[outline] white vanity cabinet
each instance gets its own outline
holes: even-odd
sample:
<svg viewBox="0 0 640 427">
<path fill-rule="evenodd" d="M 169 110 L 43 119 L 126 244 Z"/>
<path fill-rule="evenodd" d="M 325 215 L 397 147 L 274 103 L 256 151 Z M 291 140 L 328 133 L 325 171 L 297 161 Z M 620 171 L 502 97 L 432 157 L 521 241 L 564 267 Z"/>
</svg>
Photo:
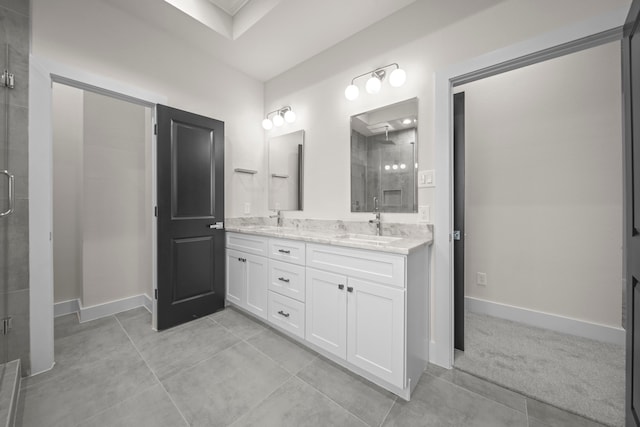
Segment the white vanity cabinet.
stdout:
<svg viewBox="0 0 640 427">
<path fill-rule="evenodd" d="M 321 245 L 307 245 L 307 265 L 325 268 L 330 272 L 308 267 L 306 284 L 307 304 L 306 339 L 311 343 L 335 355 L 399 388 L 404 388 L 405 342 L 405 306 L 406 291 L 404 286 L 405 256 L 386 254 Z M 370 280 L 371 275 L 375 277 L 381 282 Z M 348 274 L 336 274 L 335 271 Z"/>
<path fill-rule="evenodd" d="M 226 246 L 226 299 L 231 302 L 261 318 L 267 319 L 268 297 L 267 290 L 268 258 L 266 257 L 268 244 L 268 239 L 260 236 L 227 233 Z"/>
<path fill-rule="evenodd" d="M 428 360 L 428 291 L 429 265 L 428 248 L 425 244 L 414 247 L 406 254 L 394 253 L 371 249 L 361 249 L 332 244 L 311 243 L 298 240 L 227 232 L 227 301 L 267 321 L 272 325 L 339 364 L 407 400 L 425 368 Z"/>
</svg>

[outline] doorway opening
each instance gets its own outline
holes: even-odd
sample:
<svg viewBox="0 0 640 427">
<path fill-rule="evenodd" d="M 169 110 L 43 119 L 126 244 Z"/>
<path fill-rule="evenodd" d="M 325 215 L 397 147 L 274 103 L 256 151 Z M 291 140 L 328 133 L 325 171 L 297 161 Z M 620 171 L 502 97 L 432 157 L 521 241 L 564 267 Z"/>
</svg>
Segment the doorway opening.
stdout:
<svg viewBox="0 0 640 427">
<path fill-rule="evenodd" d="M 54 309 L 55 317 L 77 312 L 81 322 L 142 306 L 152 312 L 153 278 L 153 225 L 151 203 L 153 197 L 152 134 L 153 108 L 70 85 L 54 82 L 52 88 L 53 241 Z"/>
<path fill-rule="evenodd" d="M 464 353 L 456 353 L 455 367 L 600 422 L 619 424 L 624 421 L 624 333 L 623 326 L 622 180 L 620 72 L 620 43 L 616 41 L 454 87 L 454 108 L 464 92 L 464 158 L 454 165 L 454 177 L 458 177 L 461 164 L 464 196 L 455 198 L 456 208 L 464 206 L 461 239 L 454 244 L 456 283 L 464 275 L 464 302 L 455 298 L 456 348 L 460 348 L 458 327 L 465 325 Z M 458 244 L 465 244 L 459 261 Z M 459 158 L 454 144 L 454 162 Z M 595 171 L 598 179 L 591 179 Z"/>
</svg>

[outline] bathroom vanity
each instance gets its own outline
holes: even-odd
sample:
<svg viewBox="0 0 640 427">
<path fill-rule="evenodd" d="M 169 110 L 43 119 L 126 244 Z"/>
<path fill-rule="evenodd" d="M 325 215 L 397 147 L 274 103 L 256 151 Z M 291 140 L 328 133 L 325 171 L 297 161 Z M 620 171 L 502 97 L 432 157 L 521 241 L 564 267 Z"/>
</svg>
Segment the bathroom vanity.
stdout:
<svg viewBox="0 0 640 427">
<path fill-rule="evenodd" d="M 425 368 L 428 360 L 428 309 L 429 253 L 430 238 L 406 238 L 395 236 L 373 236 L 326 231 L 312 231 L 269 226 L 227 227 L 226 240 L 227 302 L 260 319 L 322 355 L 407 400 Z"/>
</svg>

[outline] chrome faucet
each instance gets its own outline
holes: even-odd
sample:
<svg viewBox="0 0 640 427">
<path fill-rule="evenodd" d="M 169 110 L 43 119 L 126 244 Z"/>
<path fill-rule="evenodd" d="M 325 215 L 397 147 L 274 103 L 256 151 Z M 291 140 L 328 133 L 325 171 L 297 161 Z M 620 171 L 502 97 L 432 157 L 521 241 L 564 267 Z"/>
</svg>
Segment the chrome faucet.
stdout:
<svg viewBox="0 0 640 427">
<path fill-rule="evenodd" d="M 283 223 L 283 216 L 281 212 L 281 210 L 275 210 L 276 214 L 274 215 L 270 215 L 269 218 L 277 218 L 277 227 L 282 227 Z"/>
<path fill-rule="evenodd" d="M 377 197 L 373 197 L 375 219 L 371 220 L 369 220 L 369 223 L 377 225 L 376 226 L 376 235 L 379 236 L 381 235 L 381 218 L 380 214 L 378 198 Z"/>
</svg>

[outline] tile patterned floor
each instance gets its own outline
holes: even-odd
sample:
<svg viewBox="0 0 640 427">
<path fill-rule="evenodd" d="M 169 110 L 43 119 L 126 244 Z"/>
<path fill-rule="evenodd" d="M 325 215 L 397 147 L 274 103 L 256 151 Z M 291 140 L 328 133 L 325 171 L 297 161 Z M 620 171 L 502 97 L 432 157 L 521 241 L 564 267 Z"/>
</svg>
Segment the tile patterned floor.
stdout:
<svg viewBox="0 0 640 427">
<path fill-rule="evenodd" d="M 532 400 L 462 372 L 429 366 L 419 383 L 410 402 L 406 402 L 300 346 L 267 326 L 231 309 L 158 333 L 150 329 L 151 317 L 145 309 L 140 308 L 80 325 L 73 314 L 55 320 L 56 365 L 51 371 L 23 380 L 16 425 L 24 427 L 61 426 L 168 426 L 262 426 L 359 426 L 422 426 L 551 427 L 594 426 L 598 424 Z"/>
</svg>

